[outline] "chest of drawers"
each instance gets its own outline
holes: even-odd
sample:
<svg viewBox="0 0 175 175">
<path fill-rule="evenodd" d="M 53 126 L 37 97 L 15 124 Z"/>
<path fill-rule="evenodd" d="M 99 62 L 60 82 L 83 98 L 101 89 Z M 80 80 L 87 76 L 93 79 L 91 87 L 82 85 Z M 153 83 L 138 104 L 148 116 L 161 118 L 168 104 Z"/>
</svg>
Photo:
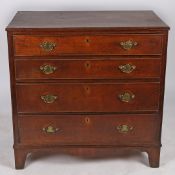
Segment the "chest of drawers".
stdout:
<svg viewBox="0 0 175 175">
<path fill-rule="evenodd" d="M 161 143 L 161 131 L 163 111 L 164 84 L 165 80 L 166 57 L 168 33 L 169 27 L 163 22 L 151 11 L 135 11 L 111 12 L 108 11 L 104 12 L 18 12 L 7 28 L 8 36 L 10 73 L 11 81 L 11 91 L 13 116 L 15 161 L 17 169 L 23 168 L 27 154 L 43 151 L 54 151 L 72 153 L 79 155 L 85 154 L 95 156 L 100 152 L 100 154 L 112 153 L 116 151 L 137 150 L 148 153 L 151 167 L 158 167 Z"/>
</svg>

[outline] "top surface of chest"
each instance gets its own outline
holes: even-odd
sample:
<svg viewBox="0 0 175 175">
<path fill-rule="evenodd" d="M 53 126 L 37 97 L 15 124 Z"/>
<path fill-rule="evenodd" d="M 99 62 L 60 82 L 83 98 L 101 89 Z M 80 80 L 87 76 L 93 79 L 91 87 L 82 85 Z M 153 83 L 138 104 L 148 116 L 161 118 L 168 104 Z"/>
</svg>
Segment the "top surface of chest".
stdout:
<svg viewBox="0 0 175 175">
<path fill-rule="evenodd" d="M 104 29 L 108 28 L 118 30 L 125 28 L 126 29 L 156 29 L 154 30 L 161 29 L 168 29 L 168 27 L 154 12 L 150 11 L 93 11 L 69 11 L 65 12 L 61 11 L 58 12 L 54 11 L 46 11 L 48 12 L 40 11 L 41 12 L 35 11 L 31 12 L 27 11 L 25 12 L 18 12 L 12 21 L 7 28 L 7 30 L 12 31 L 37 29 L 41 30 L 45 29 L 49 30 L 74 29 L 93 29 L 104 28 Z"/>
</svg>

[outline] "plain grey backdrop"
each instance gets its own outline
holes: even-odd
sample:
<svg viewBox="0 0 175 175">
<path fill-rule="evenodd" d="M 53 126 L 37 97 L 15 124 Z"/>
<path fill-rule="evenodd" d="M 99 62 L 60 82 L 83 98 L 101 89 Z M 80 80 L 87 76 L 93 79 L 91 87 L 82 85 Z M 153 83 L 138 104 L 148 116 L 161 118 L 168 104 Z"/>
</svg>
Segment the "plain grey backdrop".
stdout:
<svg viewBox="0 0 175 175">
<path fill-rule="evenodd" d="M 174 0 L 0 0 L 0 175 L 17 175 L 15 174 L 24 175 L 49 175 L 53 174 L 62 175 L 98 175 L 96 174 L 105 175 L 138 175 L 173 175 L 175 171 L 175 92 L 175 8 L 175 4 Z M 164 116 L 162 139 L 163 146 L 161 153 L 161 161 L 159 169 L 152 169 L 148 167 L 146 154 L 136 154 L 122 157 L 89 161 L 79 159 L 74 157 L 59 155 L 61 156 L 55 155 L 45 156 L 32 158 L 32 162 L 29 157 L 26 168 L 20 171 L 16 171 L 14 167 L 13 148 L 12 150 L 13 140 L 11 114 L 9 77 L 8 60 L 7 40 L 5 28 L 17 11 L 25 11 L 29 10 L 32 11 L 35 10 L 52 10 L 56 11 L 61 10 L 118 10 L 154 10 L 171 28 L 169 35 L 168 50 L 167 66 L 165 99 Z"/>
</svg>

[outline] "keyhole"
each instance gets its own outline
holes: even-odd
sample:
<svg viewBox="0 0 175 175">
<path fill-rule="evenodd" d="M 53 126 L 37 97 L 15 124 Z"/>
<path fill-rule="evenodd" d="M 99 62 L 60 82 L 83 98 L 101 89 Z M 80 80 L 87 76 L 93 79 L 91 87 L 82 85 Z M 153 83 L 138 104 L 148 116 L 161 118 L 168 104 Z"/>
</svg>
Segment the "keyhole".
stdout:
<svg viewBox="0 0 175 175">
<path fill-rule="evenodd" d="M 86 38 L 85 41 L 88 45 L 90 43 L 90 39 Z"/>
<path fill-rule="evenodd" d="M 90 69 L 91 65 L 90 62 L 87 61 L 85 64 L 86 69 Z"/>
<path fill-rule="evenodd" d="M 90 124 L 90 118 L 88 117 L 85 118 L 85 123 L 88 124 Z"/>
<path fill-rule="evenodd" d="M 85 90 L 87 94 L 90 94 L 90 88 L 89 87 L 85 87 Z"/>
</svg>

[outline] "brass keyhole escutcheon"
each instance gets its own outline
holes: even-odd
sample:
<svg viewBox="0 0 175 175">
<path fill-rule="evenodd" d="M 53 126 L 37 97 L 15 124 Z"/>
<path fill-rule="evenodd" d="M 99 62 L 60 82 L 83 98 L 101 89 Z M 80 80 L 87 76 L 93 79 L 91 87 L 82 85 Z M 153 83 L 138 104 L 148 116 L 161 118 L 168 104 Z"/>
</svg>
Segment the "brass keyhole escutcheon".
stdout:
<svg viewBox="0 0 175 175">
<path fill-rule="evenodd" d="M 86 61 L 85 63 L 85 67 L 86 69 L 90 69 L 91 68 L 91 64 L 90 61 Z"/>
<path fill-rule="evenodd" d="M 85 122 L 87 125 L 90 124 L 90 119 L 91 118 L 87 117 L 85 118 Z"/>
</svg>

